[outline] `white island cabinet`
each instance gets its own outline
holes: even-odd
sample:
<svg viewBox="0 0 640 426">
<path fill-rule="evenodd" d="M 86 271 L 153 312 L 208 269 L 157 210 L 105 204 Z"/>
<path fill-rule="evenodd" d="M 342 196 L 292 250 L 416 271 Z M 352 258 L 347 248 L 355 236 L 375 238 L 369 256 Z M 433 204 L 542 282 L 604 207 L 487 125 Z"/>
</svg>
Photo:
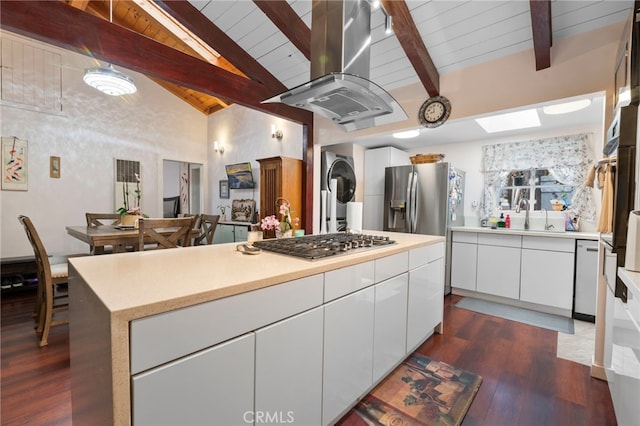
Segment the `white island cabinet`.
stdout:
<svg viewBox="0 0 640 426">
<path fill-rule="evenodd" d="M 76 258 L 70 262 L 70 345 L 73 424 L 111 425 L 214 424 L 232 425 L 261 424 L 333 424 L 442 323 L 442 306 L 444 237 L 386 233 L 396 244 L 313 262 L 266 252 L 258 256 L 247 256 L 235 251 L 235 244 L 220 244 L 179 249 Z"/>
</svg>

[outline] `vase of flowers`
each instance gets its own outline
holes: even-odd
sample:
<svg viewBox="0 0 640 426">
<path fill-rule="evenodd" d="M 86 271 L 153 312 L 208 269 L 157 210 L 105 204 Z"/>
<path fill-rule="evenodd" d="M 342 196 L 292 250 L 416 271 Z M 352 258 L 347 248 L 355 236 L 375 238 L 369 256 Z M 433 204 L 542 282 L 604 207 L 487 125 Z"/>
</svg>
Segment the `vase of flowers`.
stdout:
<svg viewBox="0 0 640 426">
<path fill-rule="evenodd" d="M 121 215 L 121 225 L 138 227 L 138 219 L 143 216 L 140 205 L 141 197 L 140 178 L 139 174 L 135 173 L 136 182 L 136 186 L 132 194 L 130 194 L 129 187 L 129 182 L 123 182 L 123 206 L 116 211 Z M 133 202 L 129 202 L 130 195 L 133 195 Z"/>
<path fill-rule="evenodd" d="M 279 221 L 275 215 L 267 216 L 261 220 L 261 229 L 268 231 L 275 231 L 276 238 L 288 238 L 293 236 L 293 228 L 291 214 L 290 204 L 288 200 L 284 198 L 278 198 L 275 205 L 279 206 L 279 215 L 283 218 Z"/>
</svg>

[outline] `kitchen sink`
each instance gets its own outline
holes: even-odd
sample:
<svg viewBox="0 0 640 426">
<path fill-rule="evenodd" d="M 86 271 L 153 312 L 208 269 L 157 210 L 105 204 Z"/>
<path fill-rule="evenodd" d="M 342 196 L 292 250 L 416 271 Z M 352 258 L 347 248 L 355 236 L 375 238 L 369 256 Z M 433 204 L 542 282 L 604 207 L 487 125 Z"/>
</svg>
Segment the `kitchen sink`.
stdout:
<svg viewBox="0 0 640 426">
<path fill-rule="evenodd" d="M 529 231 L 544 232 L 565 232 L 565 212 L 547 211 L 529 211 Z M 523 211 L 517 213 L 511 210 L 509 211 L 503 211 L 505 218 L 507 214 L 509 214 L 511 221 L 510 229 L 517 230 L 524 230 L 525 216 L 525 212 Z"/>
</svg>

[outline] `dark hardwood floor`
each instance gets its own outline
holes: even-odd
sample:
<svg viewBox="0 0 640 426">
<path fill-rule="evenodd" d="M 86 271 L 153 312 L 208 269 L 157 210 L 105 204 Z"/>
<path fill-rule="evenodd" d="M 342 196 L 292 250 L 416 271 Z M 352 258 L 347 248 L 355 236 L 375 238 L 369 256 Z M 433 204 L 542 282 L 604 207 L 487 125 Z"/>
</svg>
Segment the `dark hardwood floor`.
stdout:
<svg viewBox="0 0 640 426">
<path fill-rule="evenodd" d="M 464 420 L 463 425 L 486 425 L 490 426 L 511 425 L 616 425 L 615 416 L 606 382 L 590 378 L 588 366 L 556 358 L 556 332 L 476 313 L 455 307 L 458 297 L 449 295 L 445 300 L 445 327 L 443 335 L 435 335 L 419 348 L 418 352 L 483 376 L 483 382 Z M 24 292 L 1 296 L 1 409 L 0 416 L 2 425 L 71 425 L 68 336 L 68 325 L 63 325 L 52 328 L 47 347 L 39 348 L 33 327 L 32 316 L 34 292 Z"/>
</svg>

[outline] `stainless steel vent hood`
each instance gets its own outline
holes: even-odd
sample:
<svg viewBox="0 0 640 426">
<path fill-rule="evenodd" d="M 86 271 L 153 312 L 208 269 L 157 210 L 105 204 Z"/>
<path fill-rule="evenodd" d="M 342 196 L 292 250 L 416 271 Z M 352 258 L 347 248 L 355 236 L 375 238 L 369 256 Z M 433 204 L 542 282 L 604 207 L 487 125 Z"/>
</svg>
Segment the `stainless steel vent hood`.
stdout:
<svg viewBox="0 0 640 426">
<path fill-rule="evenodd" d="M 371 10 L 368 0 L 314 0 L 312 7 L 311 46 L 311 81 L 267 100 L 262 103 L 280 102 L 319 114 L 342 126 L 345 131 L 358 130 L 407 119 L 407 115 L 395 99 L 381 87 L 369 80 L 370 66 L 370 20 Z"/>
</svg>

